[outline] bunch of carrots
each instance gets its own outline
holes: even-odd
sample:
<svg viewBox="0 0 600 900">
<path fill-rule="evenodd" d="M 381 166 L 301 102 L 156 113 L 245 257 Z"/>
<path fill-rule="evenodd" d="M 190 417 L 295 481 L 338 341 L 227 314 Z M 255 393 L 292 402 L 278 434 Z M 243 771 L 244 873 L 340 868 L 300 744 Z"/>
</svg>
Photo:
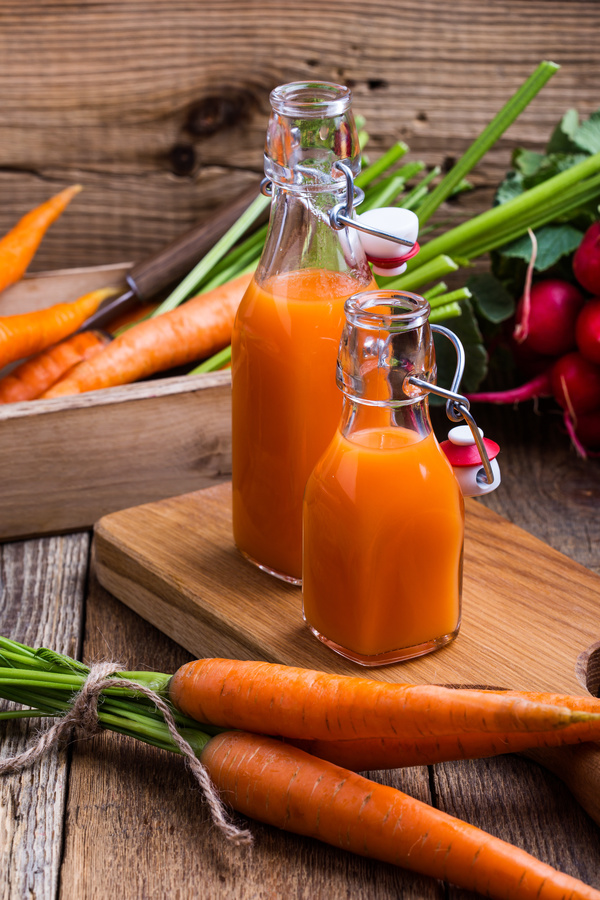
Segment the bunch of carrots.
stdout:
<svg viewBox="0 0 600 900">
<path fill-rule="evenodd" d="M 115 322 L 110 334 L 74 335 L 112 290 L 98 290 L 69 304 L 58 304 L 41 312 L 0 318 L 0 368 L 21 359 L 26 361 L 0 381 L 0 403 L 61 397 L 138 381 L 156 373 L 200 362 L 191 374 L 227 367 L 230 357 L 230 340 L 235 312 L 258 263 L 266 235 L 266 226 L 241 239 L 263 210 L 267 199 L 260 196 L 167 298 L 137 323 Z M 450 291 L 441 279 L 477 258 L 558 217 L 582 202 L 600 197 L 600 154 L 596 154 L 518 197 L 422 243 L 419 255 L 409 261 L 408 270 L 397 279 L 383 279 L 382 287 L 423 292 L 431 307 L 431 322 L 461 315 L 461 303 L 471 296 L 467 288 Z M 428 234 L 430 217 L 448 197 L 468 187 L 465 178 L 560 67 L 544 60 L 496 115 L 448 173 L 432 188 L 440 169 L 429 170 L 418 160 L 395 167 L 409 148 L 400 141 L 360 174 L 355 182 L 365 193 L 362 210 L 396 203 L 417 213 L 422 237 Z M 45 231 L 80 188 L 76 186 L 65 190 L 26 216 L 0 242 L 0 290 L 23 275 Z"/>
<path fill-rule="evenodd" d="M 393 684 L 265 663 L 203 658 L 183 665 L 174 675 L 148 672 L 120 672 L 110 677 L 97 710 L 100 727 L 131 736 L 167 750 L 182 752 L 155 706 L 140 690 L 153 690 L 169 708 L 177 728 L 227 804 L 250 818 L 446 881 L 493 898 L 600 898 L 600 892 L 550 867 L 521 850 L 401 792 L 356 773 L 363 769 L 390 768 L 491 755 L 518 749 L 572 744 L 600 739 L 600 702 L 590 698 L 548 694 L 454 689 L 428 685 Z M 29 707 L 0 713 L 1 718 L 65 715 L 91 672 L 83 663 L 41 647 L 37 650 L 0 637 L 0 696 Z"/>
<path fill-rule="evenodd" d="M 117 293 L 115 288 L 102 288 L 86 294 L 73 302 L 60 303 L 40 311 L 0 317 L 0 369 L 18 361 L 23 361 L 0 379 L 0 403 L 9 403 L 74 393 L 136 381 L 154 373 L 190 363 L 207 356 L 229 344 L 235 312 L 251 276 L 245 274 L 211 292 L 191 300 L 182 308 L 173 311 L 159 320 L 151 319 L 132 324 L 122 317 L 112 324 L 111 333 L 95 330 L 79 330 L 104 301 Z M 78 184 L 65 189 L 26 214 L 0 241 L 0 291 L 22 278 L 46 231 L 81 189 Z M 114 332 L 127 329 L 115 338 Z"/>
</svg>

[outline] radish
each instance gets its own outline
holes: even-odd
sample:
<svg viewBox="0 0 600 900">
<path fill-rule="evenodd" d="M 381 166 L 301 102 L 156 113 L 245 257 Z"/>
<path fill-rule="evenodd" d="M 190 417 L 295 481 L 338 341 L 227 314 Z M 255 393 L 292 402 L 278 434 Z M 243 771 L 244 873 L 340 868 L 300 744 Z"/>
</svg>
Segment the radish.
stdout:
<svg viewBox="0 0 600 900">
<path fill-rule="evenodd" d="M 557 403 L 573 417 L 577 417 L 600 410 L 600 367 L 588 361 L 579 353 L 575 351 L 562 356 L 544 372 L 519 387 L 499 392 L 480 392 L 466 395 L 470 402 L 484 402 L 502 404 L 511 404 L 542 397 L 553 396 Z"/>
<path fill-rule="evenodd" d="M 600 409 L 600 367 L 590 362 L 577 352 L 573 352 L 563 356 L 553 365 L 550 375 L 553 396 L 560 406 L 574 418 L 596 411 Z"/>
<path fill-rule="evenodd" d="M 515 340 L 534 353 L 546 356 L 559 356 L 575 348 L 575 325 L 577 317 L 584 303 L 583 295 L 575 285 L 559 279 L 547 279 L 538 282 L 531 287 L 529 294 L 525 292 L 517 307 L 517 323 L 514 334 Z"/>
<path fill-rule="evenodd" d="M 575 333 L 577 346 L 581 355 L 591 362 L 596 364 L 600 364 L 600 298 L 596 297 L 588 301 L 584 306 L 579 314 L 577 319 Z"/>
<path fill-rule="evenodd" d="M 600 222 L 595 222 L 588 229 L 584 235 L 573 257 L 573 272 L 580 285 L 592 294 L 600 296 Z"/>
<path fill-rule="evenodd" d="M 585 415 L 578 416 L 574 429 L 576 436 L 584 447 L 589 450 L 600 450 L 600 409 Z"/>
<path fill-rule="evenodd" d="M 485 402 L 499 404 L 515 404 L 523 401 L 545 397 L 552 396 L 552 388 L 550 374 L 551 370 L 549 368 L 544 372 L 537 375 L 529 381 L 515 388 L 497 392 L 484 392 L 467 394 L 467 399 L 471 402 Z"/>
</svg>

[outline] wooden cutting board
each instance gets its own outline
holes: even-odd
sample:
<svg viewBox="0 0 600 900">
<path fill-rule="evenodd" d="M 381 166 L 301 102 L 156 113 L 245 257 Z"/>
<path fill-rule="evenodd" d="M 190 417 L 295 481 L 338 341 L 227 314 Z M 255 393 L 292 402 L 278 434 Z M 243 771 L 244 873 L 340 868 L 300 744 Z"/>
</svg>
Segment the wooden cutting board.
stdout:
<svg viewBox="0 0 600 900">
<path fill-rule="evenodd" d="M 314 638 L 301 619 L 301 591 L 266 575 L 245 561 L 234 547 L 231 530 L 231 486 L 227 483 L 188 494 L 116 512 L 102 518 L 95 527 L 94 556 L 98 579 L 107 590 L 195 655 L 266 660 L 335 672 L 366 675 L 382 680 L 585 693 L 587 657 L 595 661 L 593 646 L 600 637 L 600 578 L 472 499 L 466 502 L 466 524 L 462 628 L 455 642 L 427 656 L 391 666 L 364 669 L 336 655 Z"/>
</svg>

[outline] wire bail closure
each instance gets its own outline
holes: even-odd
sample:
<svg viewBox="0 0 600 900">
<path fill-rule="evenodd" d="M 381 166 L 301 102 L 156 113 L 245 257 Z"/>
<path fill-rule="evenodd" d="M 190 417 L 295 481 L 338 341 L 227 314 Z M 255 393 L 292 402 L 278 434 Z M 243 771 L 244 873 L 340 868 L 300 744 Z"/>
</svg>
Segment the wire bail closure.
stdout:
<svg viewBox="0 0 600 900">
<path fill-rule="evenodd" d="M 399 237 L 386 231 L 368 226 L 353 218 L 354 207 L 360 205 L 364 199 L 364 192 L 359 188 L 355 186 L 352 170 L 343 162 L 339 161 L 334 164 L 333 168 L 337 169 L 344 175 L 346 182 L 346 201 L 338 204 L 330 211 L 329 215 L 331 226 L 336 230 L 340 230 L 344 227 L 351 227 L 363 233 L 382 238 L 412 249 L 416 246 L 418 252 L 418 245 L 414 242 Z"/>
<path fill-rule="evenodd" d="M 355 186 L 352 171 L 348 165 L 340 160 L 334 163 L 333 168 L 338 170 L 344 175 L 346 183 L 346 199 L 330 209 L 329 218 L 331 227 L 337 231 L 341 230 L 345 227 L 350 227 L 360 232 L 384 239 L 408 248 L 408 253 L 403 256 L 403 260 L 417 253 L 419 249 L 418 243 L 397 236 L 389 232 L 366 225 L 353 218 L 354 208 L 363 202 L 365 195 L 363 190 Z M 273 194 L 273 182 L 265 177 L 261 182 L 260 189 L 264 196 L 271 198 Z"/>
<path fill-rule="evenodd" d="M 432 331 L 441 334 L 451 341 L 456 351 L 457 357 L 457 365 L 450 390 L 428 382 L 415 376 L 408 376 L 409 383 L 431 393 L 446 399 L 446 414 L 451 421 L 458 422 L 462 419 L 468 425 L 479 453 L 487 481 L 490 486 L 494 481 L 494 475 L 488 453 L 479 429 L 470 410 L 469 399 L 457 392 L 464 372 L 465 362 L 465 355 L 464 348 L 460 340 L 451 330 L 439 325 L 431 323 L 430 327 Z"/>
</svg>

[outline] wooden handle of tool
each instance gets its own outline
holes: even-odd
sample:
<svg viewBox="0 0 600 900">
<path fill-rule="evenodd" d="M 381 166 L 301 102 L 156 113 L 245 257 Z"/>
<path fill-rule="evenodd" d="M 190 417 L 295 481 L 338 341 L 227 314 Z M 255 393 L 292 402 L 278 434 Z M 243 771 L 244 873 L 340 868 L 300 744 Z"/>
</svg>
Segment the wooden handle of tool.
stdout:
<svg viewBox="0 0 600 900">
<path fill-rule="evenodd" d="M 259 184 L 245 192 L 234 202 L 216 211 L 207 222 L 197 226 L 182 235 L 153 257 L 136 265 L 128 275 L 127 280 L 141 302 L 148 301 L 160 291 L 185 277 L 202 257 L 231 227 L 259 193 Z"/>
<path fill-rule="evenodd" d="M 575 798 L 596 823 L 600 825 L 600 743 L 585 743 L 578 745 L 574 745 L 557 748 L 542 748 L 526 751 L 522 755 L 539 763 L 559 777 L 569 789 Z"/>
</svg>

